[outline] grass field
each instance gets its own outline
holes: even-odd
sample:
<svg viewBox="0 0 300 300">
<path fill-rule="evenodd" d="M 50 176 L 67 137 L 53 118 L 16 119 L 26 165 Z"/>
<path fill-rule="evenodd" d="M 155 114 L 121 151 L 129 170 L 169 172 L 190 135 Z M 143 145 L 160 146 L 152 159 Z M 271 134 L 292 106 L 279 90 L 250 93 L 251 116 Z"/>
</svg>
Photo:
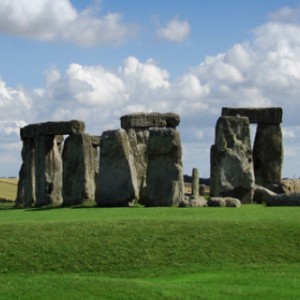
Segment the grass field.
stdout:
<svg viewBox="0 0 300 300">
<path fill-rule="evenodd" d="M 0 210 L 0 299 L 193 299 L 299 299 L 300 288 L 300 209 L 293 207 L 266 207 L 259 205 L 245 205 L 239 209 L 221 208 L 198 208 L 194 209 L 162 208 L 116 208 L 112 209 L 94 208 L 24 209 L 10 209 L 9 204 L 5 203 Z"/>
<path fill-rule="evenodd" d="M 12 201 L 16 199 L 17 189 L 18 178 L 0 178 L 0 200 L 10 200 Z"/>
</svg>

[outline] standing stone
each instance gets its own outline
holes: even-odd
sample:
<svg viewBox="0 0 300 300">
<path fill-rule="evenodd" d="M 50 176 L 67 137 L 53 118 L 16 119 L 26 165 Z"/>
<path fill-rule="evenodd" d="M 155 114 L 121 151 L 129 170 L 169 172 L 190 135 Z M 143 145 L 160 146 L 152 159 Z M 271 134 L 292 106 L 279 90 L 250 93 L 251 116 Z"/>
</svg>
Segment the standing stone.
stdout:
<svg viewBox="0 0 300 300">
<path fill-rule="evenodd" d="M 212 146 L 211 151 L 211 197 L 232 197 L 240 199 L 242 203 L 251 203 L 252 201 L 254 184 L 254 176 L 250 138 L 249 119 L 246 117 L 220 117 L 217 122 L 216 128 L 215 145 Z"/>
<path fill-rule="evenodd" d="M 192 173 L 192 195 L 196 197 L 199 196 L 199 173 L 197 168 L 193 168 Z"/>
<path fill-rule="evenodd" d="M 66 206 L 82 204 L 84 202 L 93 202 L 95 193 L 95 176 L 96 170 L 94 149 L 92 144 L 91 135 L 82 133 L 84 134 L 72 134 L 65 141 L 63 153 L 63 205 Z"/>
<path fill-rule="evenodd" d="M 267 124 L 259 123 L 257 127 L 255 139 L 253 149 L 253 158 L 255 178 L 256 184 L 257 184 L 272 190 L 272 186 L 276 185 L 280 185 L 281 181 L 281 176 L 283 157 L 282 133 L 280 124 Z"/>
<path fill-rule="evenodd" d="M 18 207 L 30 207 L 35 204 L 36 200 L 35 193 L 35 164 L 34 155 L 35 151 L 34 144 L 34 139 L 29 138 L 25 138 L 23 141 L 23 145 L 21 153 L 23 164 L 22 162 L 21 168 L 19 173 L 18 192 L 17 190 L 16 205 Z"/>
<path fill-rule="evenodd" d="M 184 186 L 182 165 L 181 158 L 182 154 L 181 143 L 179 133 L 176 129 L 170 128 L 151 128 L 148 144 L 148 160 L 146 191 L 146 197 L 141 202 L 147 206 L 177 206 L 180 201 L 184 199 Z"/>
<path fill-rule="evenodd" d="M 96 201 L 99 206 L 109 207 L 128 206 L 131 201 L 137 199 L 138 195 L 138 187 L 137 178 L 134 161 L 127 135 L 125 130 L 121 129 L 118 130 L 106 131 L 102 134 L 100 144 L 100 155 L 99 174 L 97 178 L 96 189 Z"/>
<path fill-rule="evenodd" d="M 36 189 L 36 206 L 40 207 L 44 205 L 53 205 L 57 206 L 62 204 L 62 159 L 60 149 L 57 140 L 56 136 L 38 136 L 34 138 L 35 142 L 35 167 Z"/>
</svg>

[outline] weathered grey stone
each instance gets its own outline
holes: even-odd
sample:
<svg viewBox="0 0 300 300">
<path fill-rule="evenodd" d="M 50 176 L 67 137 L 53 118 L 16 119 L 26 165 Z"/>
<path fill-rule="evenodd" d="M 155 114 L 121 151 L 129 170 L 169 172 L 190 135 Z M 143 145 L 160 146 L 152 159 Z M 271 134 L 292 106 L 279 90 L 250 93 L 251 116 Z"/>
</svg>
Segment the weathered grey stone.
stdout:
<svg viewBox="0 0 300 300">
<path fill-rule="evenodd" d="M 207 205 L 210 207 L 234 207 L 238 208 L 241 207 L 241 202 L 239 199 L 231 197 L 212 197 L 208 200 Z"/>
<path fill-rule="evenodd" d="M 95 179 L 96 167 L 94 153 L 94 148 L 92 145 L 92 139 L 90 135 L 85 133 L 81 134 L 75 134 L 71 135 L 66 139 L 63 152 L 63 205 L 66 206 L 82 204 L 84 202 L 93 202 L 95 197 Z"/>
<path fill-rule="evenodd" d="M 254 194 L 253 201 L 259 204 L 264 203 L 265 203 L 268 197 L 277 195 L 277 194 L 270 190 L 264 187 L 259 185 L 255 185 L 254 188 Z"/>
<path fill-rule="evenodd" d="M 251 148 L 250 137 L 249 121 L 247 117 L 220 117 L 217 122 L 216 128 L 215 145 L 212 146 L 211 151 L 211 189 L 210 193 L 211 197 L 231 197 L 240 199 L 242 203 L 252 203 L 254 181 L 254 177 Z"/>
<path fill-rule="evenodd" d="M 146 189 L 146 178 L 147 174 L 148 156 L 147 150 L 149 137 L 149 129 L 138 128 L 132 129 L 130 128 L 126 130 L 134 159 L 137 176 L 137 179 L 139 191 L 139 199 L 143 199 L 145 197 Z"/>
<path fill-rule="evenodd" d="M 286 193 L 288 194 L 284 194 L 269 196 L 265 201 L 267 206 L 300 206 L 300 193 Z"/>
<path fill-rule="evenodd" d="M 162 127 L 174 127 L 178 126 L 180 122 L 180 116 L 174 113 L 163 113 L 165 114 L 157 113 L 135 113 L 133 114 L 125 115 L 120 118 L 121 122 L 121 127 L 125 129 L 132 128 L 141 128 Z"/>
<path fill-rule="evenodd" d="M 263 186 L 271 190 L 274 184 L 280 184 L 281 180 L 281 175 L 283 159 L 283 154 L 282 135 L 281 128 L 280 124 L 258 124 L 255 137 L 253 149 L 253 159 L 255 179 L 256 184 Z"/>
<path fill-rule="evenodd" d="M 34 139 L 23 139 L 23 145 L 21 154 L 23 163 L 22 163 L 19 175 L 18 189 L 17 193 L 16 202 L 15 202 L 17 207 L 30 207 L 35 204 L 36 200 L 35 193 L 35 158 L 34 160 L 35 150 Z"/>
<path fill-rule="evenodd" d="M 91 135 L 90 138 L 91 138 L 91 142 L 93 146 L 94 147 L 98 147 L 100 146 L 101 136 Z"/>
<path fill-rule="evenodd" d="M 80 133 L 83 133 L 85 129 L 85 125 L 84 122 L 76 120 L 70 120 L 72 121 L 56 122 L 49 122 L 33 124 L 28 125 L 20 129 L 20 131 L 21 139 L 28 138 L 33 138 L 37 136 L 45 136 L 64 135 Z"/>
<path fill-rule="evenodd" d="M 222 116 L 237 116 L 248 117 L 250 123 L 268 123 L 266 124 L 275 123 L 281 123 L 282 121 L 282 109 L 281 107 L 259 108 L 235 108 L 223 107 L 222 110 Z"/>
<path fill-rule="evenodd" d="M 148 166 L 147 171 L 146 194 L 145 199 L 141 199 L 142 203 L 147 206 L 177 206 L 184 197 L 184 186 L 182 165 L 181 158 L 182 154 L 181 143 L 179 133 L 176 129 L 170 128 L 151 128 L 148 144 Z"/>
<path fill-rule="evenodd" d="M 300 193 L 300 179 L 283 179 L 281 182 L 281 188 L 284 194 L 285 193 Z"/>
<path fill-rule="evenodd" d="M 185 199 L 180 201 L 178 207 L 207 207 L 207 202 L 205 198 L 200 196 L 196 197 L 194 196 L 189 197 L 191 198 Z"/>
<path fill-rule="evenodd" d="M 200 184 L 199 188 L 199 192 L 200 196 L 204 196 L 206 192 L 206 185 L 204 184 Z"/>
<path fill-rule="evenodd" d="M 195 197 L 199 196 L 199 173 L 197 168 L 193 168 L 192 173 L 192 181 L 191 185 L 192 189 L 192 195 L 197 196 Z"/>
<path fill-rule="evenodd" d="M 96 201 L 99 206 L 113 207 L 118 206 L 128 206 L 130 202 L 138 197 L 138 188 L 137 177 L 135 168 L 133 155 L 132 155 L 127 135 L 124 129 L 120 129 L 120 130 L 106 131 L 101 135 L 100 150 L 100 158 L 99 175 L 97 176 L 96 193 Z"/>
<path fill-rule="evenodd" d="M 35 159 L 36 197 L 36 201 L 35 205 L 39 207 L 45 205 L 53 205 L 57 206 L 62 204 L 62 159 L 58 144 L 55 136 L 38 136 L 34 138 L 35 144 Z"/>
</svg>

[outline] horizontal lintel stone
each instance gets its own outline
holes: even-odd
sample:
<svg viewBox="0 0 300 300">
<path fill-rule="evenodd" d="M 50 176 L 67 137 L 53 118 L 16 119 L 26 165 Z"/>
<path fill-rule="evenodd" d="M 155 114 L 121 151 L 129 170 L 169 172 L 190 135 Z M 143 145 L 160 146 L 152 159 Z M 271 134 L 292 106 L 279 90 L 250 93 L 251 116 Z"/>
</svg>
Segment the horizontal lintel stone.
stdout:
<svg viewBox="0 0 300 300">
<path fill-rule="evenodd" d="M 250 123 L 282 123 L 282 109 L 281 107 L 277 107 L 251 108 L 235 108 L 223 107 L 222 110 L 222 116 L 235 116 L 239 115 L 243 117 L 248 117 Z"/>
<path fill-rule="evenodd" d="M 33 138 L 37 136 L 60 135 L 67 135 L 74 134 L 83 133 L 85 129 L 85 123 L 81 121 L 77 120 L 70 120 L 72 121 L 50 122 L 31 124 L 26 126 L 20 129 L 20 131 L 21 139 L 28 138 Z"/>
<path fill-rule="evenodd" d="M 136 113 L 125 115 L 120 118 L 121 122 L 121 126 L 123 129 L 134 128 L 140 128 L 161 127 L 172 127 L 174 128 L 178 126 L 180 122 L 180 116 L 174 113 L 157 113 L 153 112 L 155 113 Z"/>
</svg>

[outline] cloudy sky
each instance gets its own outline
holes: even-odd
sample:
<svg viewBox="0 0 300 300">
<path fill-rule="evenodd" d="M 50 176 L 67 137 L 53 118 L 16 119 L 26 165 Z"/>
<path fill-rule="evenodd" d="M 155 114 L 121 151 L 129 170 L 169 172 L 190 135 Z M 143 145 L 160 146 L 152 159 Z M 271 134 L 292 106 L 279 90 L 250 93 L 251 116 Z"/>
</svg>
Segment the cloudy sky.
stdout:
<svg viewBox="0 0 300 300">
<path fill-rule="evenodd" d="M 88 133 L 100 135 L 104 130 L 119 128 L 119 118 L 125 114 L 135 112 L 175 112 L 181 115 L 180 131 L 183 144 L 183 160 L 185 173 L 190 174 L 193 167 L 198 167 L 200 176 L 209 177 L 209 150 L 214 141 L 214 127 L 223 106 L 242 107 L 257 107 L 282 106 L 284 111 L 282 128 L 284 135 L 285 150 L 283 177 L 300 177 L 300 119 L 298 114 L 300 109 L 300 0 L 191 0 L 187 1 L 169 0 L 154 0 L 150 1 L 130 0 L 74 1 L 64 0 L 0 0 L 0 176 L 17 176 L 21 163 L 21 144 L 18 129 L 30 123 L 77 119 L 85 121 Z"/>
</svg>

